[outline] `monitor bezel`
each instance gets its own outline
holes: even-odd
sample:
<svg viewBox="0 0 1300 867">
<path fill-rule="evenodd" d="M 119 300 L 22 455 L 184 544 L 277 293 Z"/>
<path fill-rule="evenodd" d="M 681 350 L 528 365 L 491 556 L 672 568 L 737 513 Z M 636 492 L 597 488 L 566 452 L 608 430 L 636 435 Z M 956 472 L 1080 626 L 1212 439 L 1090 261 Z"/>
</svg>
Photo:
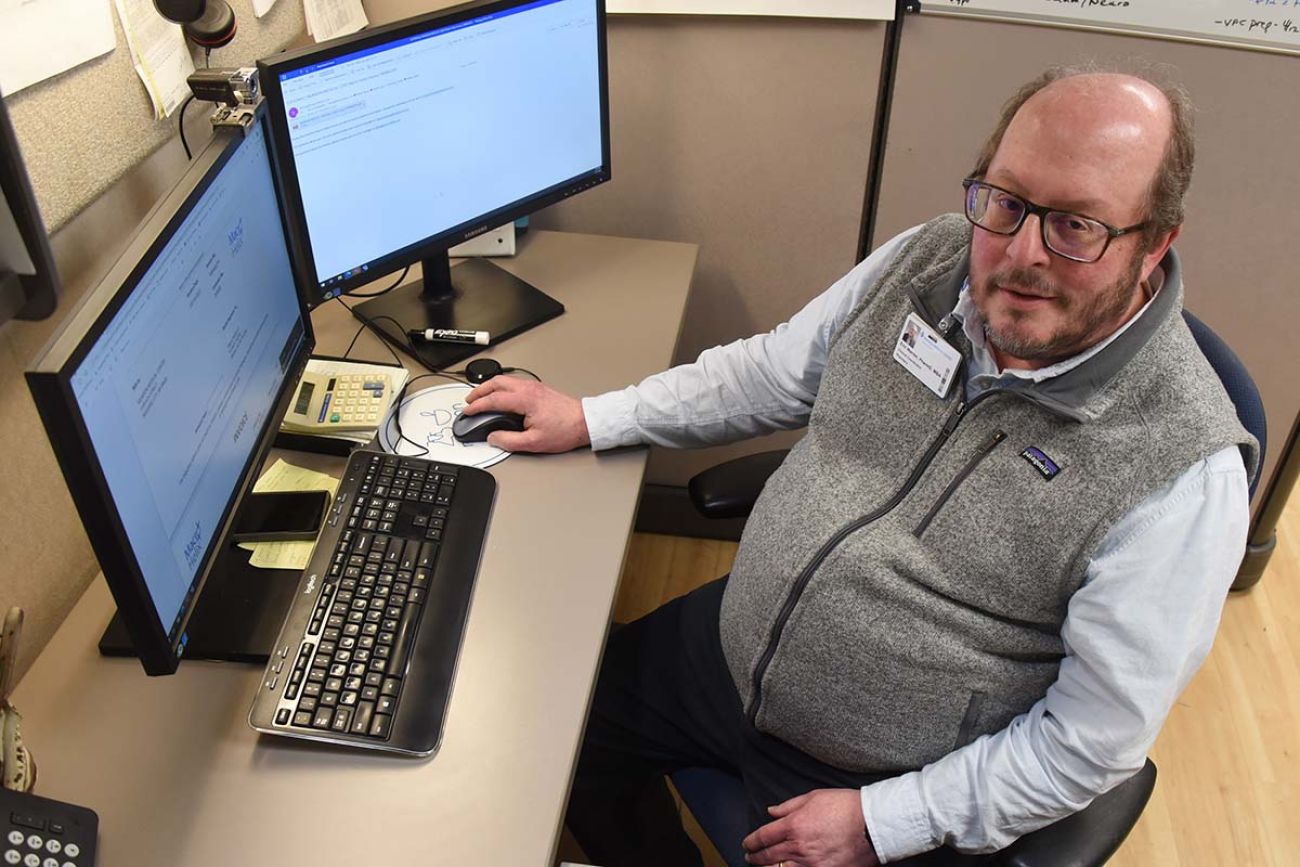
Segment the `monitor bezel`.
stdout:
<svg viewBox="0 0 1300 867">
<path fill-rule="evenodd" d="M 530 5 L 537 0 L 475 0 L 258 61 L 260 86 L 266 98 L 271 132 L 272 166 L 282 190 L 293 260 L 299 268 L 299 286 L 310 308 L 390 273 L 441 253 L 453 246 L 549 206 L 612 179 L 611 158 L 605 0 L 596 0 L 602 155 L 601 166 L 397 250 L 376 261 L 368 271 L 335 282 L 325 289 L 317 272 L 287 126 L 279 75 L 362 50 L 513 7 Z"/>
<path fill-rule="evenodd" d="M 240 504 L 250 492 L 316 342 L 311 319 L 300 293 L 295 292 L 303 333 L 271 409 L 261 427 L 228 500 L 173 627 L 161 621 L 117 508 L 72 387 L 72 377 L 149 268 L 246 138 L 242 131 L 219 129 L 170 193 L 151 211 L 117 262 L 75 311 L 27 375 L 29 386 L 76 508 L 134 648 L 148 675 L 173 674 L 183 656 L 186 628 L 231 529 Z M 287 235 L 279 189 L 273 181 L 282 231 Z"/>
<path fill-rule="evenodd" d="M 22 302 L 12 311 L 12 318 L 29 321 L 46 319 L 55 311 L 62 286 L 47 234 L 23 158 L 22 150 L 2 96 L 0 96 L 0 199 L 6 202 L 14 218 L 25 249 L 35 268 L 35 274 L 15 274 L 23 295 Z"/>
</svg>

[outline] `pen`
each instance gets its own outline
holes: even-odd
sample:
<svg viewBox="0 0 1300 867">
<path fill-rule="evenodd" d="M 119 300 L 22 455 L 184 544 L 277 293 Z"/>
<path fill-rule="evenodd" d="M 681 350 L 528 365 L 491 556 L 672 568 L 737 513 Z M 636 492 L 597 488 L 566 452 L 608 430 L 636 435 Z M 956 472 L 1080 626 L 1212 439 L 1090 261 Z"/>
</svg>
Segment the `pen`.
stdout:
<svg viewBox="0 0 1300 867">
<path fill-rule="evenodd" d="M 408 330 L 408 334 L 411 338 L 434 342 L 467 343 L 481 345 L 488 345 L 490 341 L 490 336 L 488 332 L 484 331 L 445 329 L 426 329 L 424 330 Z"/>
</svg>

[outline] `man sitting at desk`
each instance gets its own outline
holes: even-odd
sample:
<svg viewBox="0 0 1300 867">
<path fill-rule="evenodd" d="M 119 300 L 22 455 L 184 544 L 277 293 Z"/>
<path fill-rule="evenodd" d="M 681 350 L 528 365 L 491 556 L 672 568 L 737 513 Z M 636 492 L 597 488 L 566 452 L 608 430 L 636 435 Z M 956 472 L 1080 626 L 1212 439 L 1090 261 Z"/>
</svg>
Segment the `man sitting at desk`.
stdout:
<svg viewBox="0 0 1300 867">
<path fill-rule="evenodd" d="M 537 384 L 499 376 L 474 391 L 468 411 L 507 410 L 526 414 L 526 431 L 492 435 L 503 449 L 543 452 L 649 443 L 695 447 L 807 424 L 807 433 L 766 486 L 746 526 L 732 573 L 614 633 L 608 646 L 570 805 L 569 824 L 596 864 L 700 864 L 676 819 L 660 775 L 683 766 L 718 766 L 739 773 L 763 818 L 743 844 L 753 865 L 865 865 L 893 861 L 943 845 L 988 852 L 1082 807 L 1138 770 L 1173 702 L 1208 652 L 1226 593 L 1245 548 L 1248 471 L 1255 472 L 1256 447 L 1182 320 L 1181 267 L 1171 244 L 1179 234 L 1193 154 L 1187 104 L 1178 92 L 1126 74 L 1050 70 L 1013 96 L 966 183 L 965 216 L 945 215 L 894 238 L 773 332 L 709 350 L 698 359 L 624 390 L 578 401 Z"/>
</svg>

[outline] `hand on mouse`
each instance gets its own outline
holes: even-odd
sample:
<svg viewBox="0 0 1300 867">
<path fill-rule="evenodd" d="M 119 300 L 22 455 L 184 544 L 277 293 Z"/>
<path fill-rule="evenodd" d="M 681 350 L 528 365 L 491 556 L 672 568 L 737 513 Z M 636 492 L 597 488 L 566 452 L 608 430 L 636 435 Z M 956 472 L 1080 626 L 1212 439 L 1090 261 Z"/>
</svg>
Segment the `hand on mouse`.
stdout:
<svg viewBox="0 0 1300 867">
<path fill-rule="evenodd" d="M 522 432 L 498 431 L 489 435 L 487 441 L 491 445 L 511 452 L 558 453 L 589 445 L 590 438 L 580 400 L 553 389 L 541 383 L 507 376 L 496 376 L 471 391 L 463 414 L 470 415 L 488 411 L 512 412 L 524 415 L 526 429 Z"/>
</svg>

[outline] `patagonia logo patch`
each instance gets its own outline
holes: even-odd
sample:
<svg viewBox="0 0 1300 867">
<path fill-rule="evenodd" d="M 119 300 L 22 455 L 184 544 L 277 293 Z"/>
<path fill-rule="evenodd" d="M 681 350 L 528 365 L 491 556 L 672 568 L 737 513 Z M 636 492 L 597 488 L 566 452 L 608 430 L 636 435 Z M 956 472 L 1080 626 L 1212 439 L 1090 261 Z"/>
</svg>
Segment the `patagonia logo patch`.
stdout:
<svg viewBox="0 0 1300 867">
<path fill-rule="evenodd" d="M 1060 471 L 1060 467 L 1040 449 L 1031 446 L 1025 449 L 1020 456 L 1027 460 L 1047 480 L 1052 480 Z"/>
</svg>

